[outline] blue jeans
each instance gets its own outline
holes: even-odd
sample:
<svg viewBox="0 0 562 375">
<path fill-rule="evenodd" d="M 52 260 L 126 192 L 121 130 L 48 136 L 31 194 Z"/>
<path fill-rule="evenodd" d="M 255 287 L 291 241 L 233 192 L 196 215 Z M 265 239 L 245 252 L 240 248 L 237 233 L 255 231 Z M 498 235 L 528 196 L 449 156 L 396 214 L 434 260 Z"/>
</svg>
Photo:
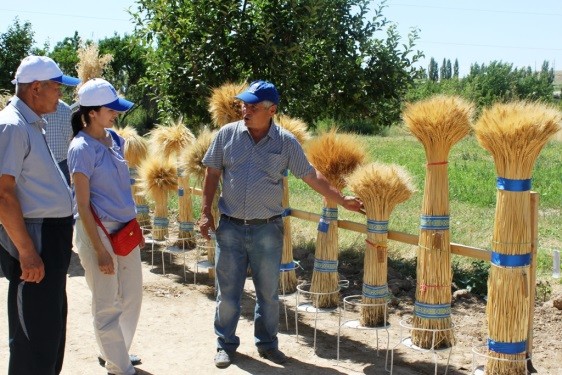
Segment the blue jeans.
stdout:
<svg viewBox="0 0 562 375">
<path fill-rule="evenodd" d="M 235 352 L 240 343 L 236 330 L 241 311 L 241 300 L 249 264 L 256 293 L 256 302 L 254 314 L 254 331 L 255 343 L 259 350 L 265 350 L 278 347 L 279 302 L 278 295 L 279 272 L 283 245 L 283 223 L 281 218 L 266 224 L 256 225 L 238 225 L 221 219 L 216 235 L 217 243 L 215 257 L 215 265 L 217 285 L 218 290 L 216 311 L 214 324 L 218 348 L 231 352 Z"/>
</svg>

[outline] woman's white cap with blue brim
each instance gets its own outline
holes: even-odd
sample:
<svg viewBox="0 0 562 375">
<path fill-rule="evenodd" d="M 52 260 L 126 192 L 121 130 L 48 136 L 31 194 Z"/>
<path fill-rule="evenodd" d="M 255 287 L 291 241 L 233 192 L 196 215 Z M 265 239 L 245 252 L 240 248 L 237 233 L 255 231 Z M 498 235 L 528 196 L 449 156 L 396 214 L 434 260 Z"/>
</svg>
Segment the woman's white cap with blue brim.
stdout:
<svg viewBox="0 0 562 375">
<path fill-rule="evenodd" d="M 103 106 L 120 112 L 124 112 L 130 109 L 135 104 L 123 98 L 119 97 L 114 87 L 110 83 L 103 79 L 99 78 L 95 78 L 86 82 L 78 91 L 79 105 L 88 107 Z"/>
</svg>

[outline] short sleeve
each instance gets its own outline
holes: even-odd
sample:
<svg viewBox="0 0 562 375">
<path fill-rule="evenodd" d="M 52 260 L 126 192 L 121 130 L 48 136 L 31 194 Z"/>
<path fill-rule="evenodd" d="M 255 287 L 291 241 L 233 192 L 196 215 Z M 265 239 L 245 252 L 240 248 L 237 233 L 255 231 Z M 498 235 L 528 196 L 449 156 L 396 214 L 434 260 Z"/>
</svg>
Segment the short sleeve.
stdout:
<svg viewBox="0 0 562 375">
<path fill-rule="evenodd" d="M 74 138 L 69 147 L 67 160 L 70 174 L 81 173 L 90 178 L 94 170 L 95 162 L 95 151 L 94 147 L 89 147 L 83 138 Z"/>
<path fill-rule="evenodd" d="M 29 138 L 26 130 L 22 127 L 12 124 L 0 124 L 0 175 L 5 175 L 3 174 L 14 176 L 17 181 L 22 171 L 24 159 L 29 151 Z"/>
</svg>

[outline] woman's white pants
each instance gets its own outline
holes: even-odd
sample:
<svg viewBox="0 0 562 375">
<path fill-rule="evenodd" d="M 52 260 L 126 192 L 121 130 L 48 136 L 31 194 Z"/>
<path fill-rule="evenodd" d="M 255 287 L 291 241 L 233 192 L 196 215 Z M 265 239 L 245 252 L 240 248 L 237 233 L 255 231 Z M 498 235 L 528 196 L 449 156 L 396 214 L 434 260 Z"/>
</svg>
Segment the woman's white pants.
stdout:
<svg viewBox="0 0 562 375">
<path fill-rule="evenodd" d="M 98 233 L 104 245 L 113 258 L 115 274 L 111 275 L 102 274 L 98 266 L 97 257 L 90 240 L 80 220 L 76 220 L 75 229 L 75 243 L 81 263 L 85 271 L 85 277 L 92 294 L 92 309 L 93 321 L 96 339 L 102 356 L 106 361 L 106 368 L 109 373 L 128 375 L 136 374 L 129 358 L 129 351 L 140 315 L 142 300 L 142 270 L 139 246 L 126 256 L 116 256 L 113 252 L 109 239 L 98 226 Z M 103 223 L 110 233 L 120 225 L 119 223 Z"/>
</svg>

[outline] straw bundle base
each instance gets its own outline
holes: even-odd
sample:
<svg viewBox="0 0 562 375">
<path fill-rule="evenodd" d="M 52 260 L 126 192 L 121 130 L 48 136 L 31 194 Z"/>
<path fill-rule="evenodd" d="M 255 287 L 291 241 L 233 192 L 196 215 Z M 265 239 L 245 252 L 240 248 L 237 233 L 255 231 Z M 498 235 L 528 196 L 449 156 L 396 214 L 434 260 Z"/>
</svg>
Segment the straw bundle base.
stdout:
<svg viewBox="0 0 562 375">
<path fill-rule="evenodd" d="M 295 292 L 296 292 L 298 283 L 295 270 L 288 270 L 290 271 L 285 271 L 280 273 L 280 284 L 279 286 L 282 293 L 287 294 L 291 294 Z"/>
<path fill-rule="evenodd" d="M 412 343 L 417 346 L 424 349 L 445 349 L 454 346 L 455 342 L 453 331 L 450 329 L 452 325 L 451 318 L 429 319 L 415 316 L 413 320 L 413 326 L 417 328 L 432 330 L 436 330 L 436 332 L 431 331 L 413 330 L 412 333 Z"/>
<path fill-rule="evenodd" d="M 152 231 L 152 235 L 154 240 L 163 241 L 168 235 L 168 229 L 166 228 L 157 228 L 153 227 Z"/>
<path fill-rule="evenodd" d="M 313 306 L 317 308 L 336 308 L 339 304 L 339 293 L 335 293 L 339 287 L 339 276 L 337 272 L 318 272 L 314 271 L 313 274 L 310 291 L 319 295 L 313 297 Z"/>
<path fill-rule="evenodd" d="M 494 358 L 503 359 L 505 360 L 500 360 L 488 359 L 485 368 L 485 375 L 526 375 L 527 371 L 526 354 L 524 353 L 512 355 L 502 354 L 491 351 L 489 351 L 487 356 Z"/>
<path fill-rule="evenodd" d="M 362 306 L 360 320 L 361 325 L 367 327 L 383 327 L 388 320 L 388 313 L 385 314 L 386 310 L 384 305 L 387 300 L 379 298 L 376 299 L 364 297 L 362 299 L 362 303 L 367 304 L 381 304 L 381 306 Z"/>
<path fill-rule="evenodd" d="M 193 232 L 189 231 L 181 231 L 181 229 L 178 233 L 178 239 L 175 245 L 180 248 L 190 249 L 194 249 L 196 246 L 196 242 L 195 237 Z"/>
</svg>

